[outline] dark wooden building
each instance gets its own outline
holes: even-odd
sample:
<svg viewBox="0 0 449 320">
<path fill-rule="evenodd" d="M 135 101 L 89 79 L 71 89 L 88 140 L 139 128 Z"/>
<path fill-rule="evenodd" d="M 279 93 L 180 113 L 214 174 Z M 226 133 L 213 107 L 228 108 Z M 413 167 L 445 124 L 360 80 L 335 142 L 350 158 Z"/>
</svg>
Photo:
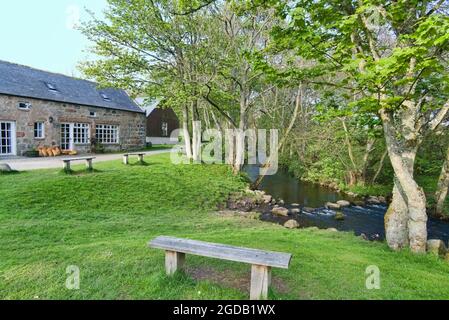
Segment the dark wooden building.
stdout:
<svg viewBox="0 0 449 320">
<path fill-rule="evenodd" d="M 164 141 L 160 139 L 152 139 L 155 138 L 163 138 L 167 139 L 168 144 L 168 139 L 173 131 L 179 128 L 179 120 L 176 114 L 173 109 L 169 108 L 163 109 L 159 108 L 155 108 L 147 117 L 147 140 L 148 140 L 154 143 L 153 140 Z"/>
</svg>

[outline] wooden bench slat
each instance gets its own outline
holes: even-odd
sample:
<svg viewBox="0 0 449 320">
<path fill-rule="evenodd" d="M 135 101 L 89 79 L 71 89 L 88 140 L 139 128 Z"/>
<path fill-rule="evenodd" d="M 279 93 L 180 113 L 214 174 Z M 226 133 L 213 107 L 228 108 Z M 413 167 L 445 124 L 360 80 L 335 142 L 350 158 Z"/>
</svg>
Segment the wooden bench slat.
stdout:
<svg viewBox="0 0 449 320">
<path fill-rule="evenodd" d="M 291 254 L 267 251 L 260 250 L 213 243 L 162 236 L 152 240 L 149 244 L 150 247 L 164 250 L 196 255 L 232 261 L 247 263 L 257 265 L 288 269 L 292 256 Z"/>
<path fill-rule="evenodd" d="M 96 158 L 94 157 L 81 157 L 79 158 L 72 158 L 62 159 L 62 161 L 77 161 L 88 160 L 92 160 Z"/>
</svg>

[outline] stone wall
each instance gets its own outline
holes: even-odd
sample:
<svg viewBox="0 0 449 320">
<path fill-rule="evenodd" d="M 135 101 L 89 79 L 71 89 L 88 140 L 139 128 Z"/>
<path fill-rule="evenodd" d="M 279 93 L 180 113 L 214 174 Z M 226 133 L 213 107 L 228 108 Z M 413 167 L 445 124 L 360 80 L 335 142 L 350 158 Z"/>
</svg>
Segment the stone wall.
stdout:
<svg viewBox="0 0 449 320">
<path fill-rule="evenodd" d="M 88 123 L 90 126 L 90 137 L 95 137 L 95 128 L 96 124 L 102 124 L 117 125 L 119 128 L 119 144 L 105 144 L 104 146 L 107 151 L 131 150 L 141 148 L 145 145 L 146 127 L 146 118 L 144 113 L 139 113 L 102 108 L 76 105 L 71 104 L 10 96 L 0 95 L 0 121 L 12 121 L 16 123 L 16 137 L 17 155 L 23 155 L 26 151 L 35 149 L 40 146 L 59 146 L 61 138 L 61 123 Z M 34 122 L 44 122 L 45 130 L 45 139 L 34 139 Z M 87 145 L 75 145 L 75 150 L 81 153 L 88 153 L 92 150 L 89 142 Z M 21 110 L 18 106 L 20 102 L 32 103 L 29 111 Z M 97 112 L 95 117 L 90 116 L 90 112 Z"/>
</svg>

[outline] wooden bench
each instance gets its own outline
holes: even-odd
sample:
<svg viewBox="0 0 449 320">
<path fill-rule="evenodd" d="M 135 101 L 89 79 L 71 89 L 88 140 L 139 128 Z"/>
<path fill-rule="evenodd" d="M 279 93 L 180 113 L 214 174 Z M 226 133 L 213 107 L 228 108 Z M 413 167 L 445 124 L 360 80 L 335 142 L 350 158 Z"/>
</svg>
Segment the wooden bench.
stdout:
<svg viewBox="0 0 449 320">
<path fill-rule="evenodd" d="M 268 290 L 271 284 L 271 268 L 274 267 L 288 269 L 292 256 L 291 254 L 259 250 L 205 242 L 162 236 L 153 240 L 149 243 L 149 247 L 159 249 L 165 250 L 166 254 L 165 259 L 165 266 L 167 275 L 172 275 L 178 270 L 182 269 L 185 261 L 185 255 L 189 254 L 226 260 L 247 263 L 252 265 L 250 299 L 252 300 L 267 299 L 268 294 Z"/>
<path fill-rule="evenodd" d="M 65 171 L 70 171 L 71 169 L 71 162 L 74 161 L 86 161 L 86 166 L 88 170 L 92 170 L 93 168 L 93 164 L 92 162 L 95 157 L 79 157 L 75 158 L 71 158 L 63 159 L 64 167 L 63 167 Z"/>
<path fill-rule="evenodd" d="M 139 161 L 141 164 L 144 163 L 144 157 L 145 153 L 128 153 L 123 155 L 123 164 L 128 165 L 129 163 L 129 156 L 138 156 Z"/>
</svg>

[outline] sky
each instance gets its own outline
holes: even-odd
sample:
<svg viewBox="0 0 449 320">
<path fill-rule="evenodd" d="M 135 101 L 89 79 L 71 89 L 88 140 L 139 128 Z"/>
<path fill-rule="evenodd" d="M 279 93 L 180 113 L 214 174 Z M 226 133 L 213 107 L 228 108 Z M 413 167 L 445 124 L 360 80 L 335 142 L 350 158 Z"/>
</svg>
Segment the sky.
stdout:
<svg viewBox="0 0 449 320">
<path fill-rule="evenodd" d="M 106 0 L 0 0 L 0 60 L 21 64 L 48 71 L 79 77 L 80 73 L 77 69 L 77 64 L 82 61 L 94 57 L 86 51 L 91 43 L 74 27 L 78 22 L 87 20 L 89 16 L 85 9 L 92 11 L 99 17 L 106 6 Z"/>
</svg>

